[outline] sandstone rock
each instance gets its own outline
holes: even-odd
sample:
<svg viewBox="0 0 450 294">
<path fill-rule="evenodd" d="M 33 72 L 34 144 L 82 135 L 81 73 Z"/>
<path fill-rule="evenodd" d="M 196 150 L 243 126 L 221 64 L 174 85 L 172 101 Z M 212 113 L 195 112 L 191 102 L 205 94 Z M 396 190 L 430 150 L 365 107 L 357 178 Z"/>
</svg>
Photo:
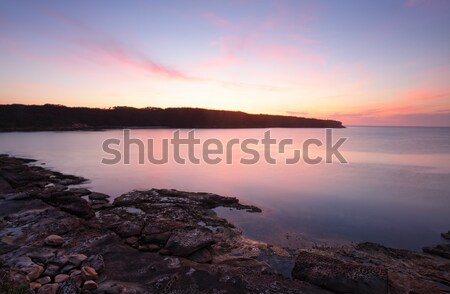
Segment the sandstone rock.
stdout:
<svg viewBox="0 0 450 294">
<path fill-rule="evenodd" d="M 59 274 L 55 276 L 54 281 L 56 283 L 61 283 L 66 281 L 69 280 L 70 276 L 66 274 Z M 81 272 L 80 273 L 81 275 Z"/>
<path fill-rule="evenodd" d="M 58 293 L 59 285 L 57 284 L 48 284 L 39 288 L 37 294 L 56 294 Z"/>
<path fill-rule="evenodd" d="M 189 229 L 177 230 L 173 232 L 166 245 L 165 248 L 171 251 L 173 255 L 185 257 L 200 249 L 212 244 L 214 241 L 212 235 L 210 231 L 206 229 L 195 228 L 193 229 Z"/>
<path fill-rule="evenodd" d="M 61 236 L 57 235 L 48 235 L 50 236 L 46 237 L 44 241 L 46 245 L 55 247 L 59 247 L 63 245 L 64 241 L 64 240 Z"/>
<path fill-rule="evenodd" d="M 335 257 L 323 255 L 306 251 L 300 251 L 296 261 L 295 266 L 292 272 L 292 276 L 297 279 L 316 285 L 337 293 L 363 293 L 370 294 L 387 293 L 388 289 L 388 283 L 386 271 L 379 268 L 367 266 L 350 262 L 343 261 Z"/>
<path fill-rule="evenodd" d="M 84 280 L 88 281 L 89 280 L 96 280 L 98 277 L 98 275 L 94 268 L 87 266 L 83 266 L 81 269 L 81 274 Z"/>
<path fill-rule="evenodd" d="M 88 281 L 87 281 L 83 284 L 82 291 L 89 291 L 96 290 L 98 287 L 97 283 L 91 280 L 90 280 Z"/>
</svg>

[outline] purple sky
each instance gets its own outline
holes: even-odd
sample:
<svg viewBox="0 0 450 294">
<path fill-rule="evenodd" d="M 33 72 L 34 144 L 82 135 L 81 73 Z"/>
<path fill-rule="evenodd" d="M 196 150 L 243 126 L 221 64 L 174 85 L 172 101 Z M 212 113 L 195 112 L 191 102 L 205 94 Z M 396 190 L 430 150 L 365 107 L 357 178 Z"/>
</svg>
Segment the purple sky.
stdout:
<svg viewBox="0 0 450 294">
<path fill-rule="evenodd" d="M 73 106 L 107 107 L 121 105 L 140 107 L 151 106 L 164 107 L 185 106 L 337 119 L 348 125 L 437 125 L 450 126 L 450 0 L 364 1 L 267 1 L 233 0 L 222 1 L 0 1 L 0 103 L 44 104 L 51 103 Z"/>
</svg>

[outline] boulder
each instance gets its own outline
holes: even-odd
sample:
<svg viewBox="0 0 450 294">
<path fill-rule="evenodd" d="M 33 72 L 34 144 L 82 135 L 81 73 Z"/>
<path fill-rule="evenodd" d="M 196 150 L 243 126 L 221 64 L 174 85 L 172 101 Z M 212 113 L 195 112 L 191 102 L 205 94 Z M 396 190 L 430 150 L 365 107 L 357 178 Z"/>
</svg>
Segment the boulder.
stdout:
<svg viewBox="0 0 450 294">
<path fill-rule="evenodd" d="M 189 229 L 175 230 L 170 237 L 165 246 L 165 248 L 171 251 L 173 255 L 185 257 L 200 249 L 212 244 L 214 241 L 211 233 L 209 230 L 201 228 L 195 228 L 193 229 Z"/>
<path fill-rule="evenodd" d="M 111 197 L 105 194 L 96 192 L 91 192 L 93 193 L 90 193 L 88 197 L 89 197 L 90 200 L 106 200 Z"/>
<path fill-rule="evenodd" d="M 114 231 L 122 238 L 126 238 L 140 235 L 141 232 L 143 227 L 143 223 L 140 221 L 124 221 L 115 228 Z"/>
</svg>

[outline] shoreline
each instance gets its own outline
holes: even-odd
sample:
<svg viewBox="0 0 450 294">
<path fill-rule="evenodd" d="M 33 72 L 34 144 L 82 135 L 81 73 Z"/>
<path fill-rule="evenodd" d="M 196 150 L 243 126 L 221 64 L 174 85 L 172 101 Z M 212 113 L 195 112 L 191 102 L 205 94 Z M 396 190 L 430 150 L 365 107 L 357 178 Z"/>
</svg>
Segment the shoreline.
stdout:
<svg viewBox="0 0 450 294">
<path fill-rule="evenodd" d="M 260 208 L 240 204 L 238 199 L 209 193 L 198 193 L 161 189 L 125 193 L 110 203 L 107 195 L 72 186 L 86 183 L 86 179 L 48 170 L 40 166 L 28 165 L 32 160 L 0 155 L 0 258 L 1 286 L 23 289 L 13 293 L 112 293 L 195 293 L 222 291 L 226 293 L 341 293 L 345 292 L 374 293 L 407 293 L 411 291 L 419 293 L 446 293 L 450 288 L 450 250 L 448 244 L 429 247 L 422 253 L 407 250 L 387 248 L 373 243 L 364 243 L 335 247 L 321 247 L 298 250 L 289 250 L 243 237 L 242 232 L 226 220 L 217 216 L 211 209 L 218 207 L 231 207 L 258 213 Z"/>
</svg>

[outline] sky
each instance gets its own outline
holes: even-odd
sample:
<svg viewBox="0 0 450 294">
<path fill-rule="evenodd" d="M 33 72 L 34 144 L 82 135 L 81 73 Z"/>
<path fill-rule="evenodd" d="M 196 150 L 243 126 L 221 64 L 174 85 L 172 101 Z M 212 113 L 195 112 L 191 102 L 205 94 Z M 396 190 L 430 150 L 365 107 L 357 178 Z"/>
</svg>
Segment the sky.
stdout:
<svg viewBox="0 0 450 294">
<path fill-rule="evenodd" d="M 196 107 L 341 120 L 346 125 L 379 125 L 450 126 L 450 0 L 434 0 L 276 1 L 244 0 L 215 1 L 185 0 L 146 1 L 16 1 L 0 0 L 0 104 L 61 104 L 69 106 L 106 107 L 121 106 L 144 107 Z"/>
</svg>

